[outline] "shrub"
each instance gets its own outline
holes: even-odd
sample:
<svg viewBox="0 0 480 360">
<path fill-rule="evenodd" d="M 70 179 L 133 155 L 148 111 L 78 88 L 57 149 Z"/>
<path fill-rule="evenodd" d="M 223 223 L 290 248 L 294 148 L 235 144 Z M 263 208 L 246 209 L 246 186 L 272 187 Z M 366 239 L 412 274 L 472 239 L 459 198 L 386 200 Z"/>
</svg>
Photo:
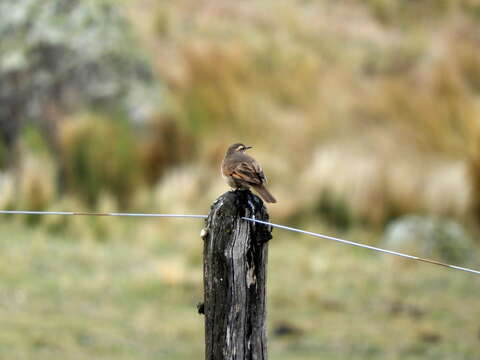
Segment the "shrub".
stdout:
<svg viewBox="0 0 480 360">
<path fill-rule="evenodd" d="M 67 191 L 77 193 L 92 207 L 96 206 L 100 195 L 104 191 L 111 194 L 117 201 L 120 208 L 126 208 L 135 189 L 139 182 L 139 156 L 132 126 L 124 120 L 89 114 L 66 120 L 61 124 L 60 135 L 62 165 L 64 166 Z"/>
</svg>

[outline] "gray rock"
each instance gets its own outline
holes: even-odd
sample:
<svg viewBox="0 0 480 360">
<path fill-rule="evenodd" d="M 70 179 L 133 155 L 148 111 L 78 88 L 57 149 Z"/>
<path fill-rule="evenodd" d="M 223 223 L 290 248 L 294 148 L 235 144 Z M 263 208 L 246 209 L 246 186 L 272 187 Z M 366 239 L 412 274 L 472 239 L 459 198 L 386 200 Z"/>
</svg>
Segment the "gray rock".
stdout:
<svg viewBox="0 0 480 360">
<path fill-rule="evenodd" d="M 409 215 L 399 218 L 388 225 L 382 238 L 381 242 L 384 247 L 393 250 L 408 251 L 410 254 L 437 259 L 457 264 L 463 264 L 471 262 L 475 260 L 477 256 L 477 250 L 471 235 L 457 222 L 451 219 L 432 216 Z"/>
</svg>

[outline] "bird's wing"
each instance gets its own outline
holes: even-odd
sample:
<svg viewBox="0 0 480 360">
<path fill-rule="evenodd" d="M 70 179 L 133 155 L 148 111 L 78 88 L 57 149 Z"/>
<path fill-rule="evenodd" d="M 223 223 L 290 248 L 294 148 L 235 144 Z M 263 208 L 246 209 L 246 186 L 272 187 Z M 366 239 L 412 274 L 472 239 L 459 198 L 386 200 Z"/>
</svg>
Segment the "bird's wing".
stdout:
<svg viewBox="0 0 480 360">
<path fill-rule="evenodd" d="M 265 177 L 262 170 L 260 166 L 257 162 L 240 162 L 232 171 L 231 176 L 237 179 L 242 180 L 246 182 L 254 185 L 258 185 L 263 184 Z"/>
</svg>

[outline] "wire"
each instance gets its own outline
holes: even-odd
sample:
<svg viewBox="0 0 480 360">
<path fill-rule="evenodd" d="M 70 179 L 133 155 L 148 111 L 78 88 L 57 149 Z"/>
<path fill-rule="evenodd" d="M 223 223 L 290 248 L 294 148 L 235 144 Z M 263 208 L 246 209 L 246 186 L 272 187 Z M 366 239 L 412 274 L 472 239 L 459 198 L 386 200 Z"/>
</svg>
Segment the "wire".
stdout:
<svg viewBox="0 0 480 360">
<path fill-rule="evenodd" d="M 0 210 L 0 214 L 16 214 L 39 215 L 65 215 L 92 216 L 112 216 L 133 217 L 137 217 L 176 218 L 207 218 L 207 215 L 171 214 L 140 213 L 124 213 L 106 212 L 102 213 L 96 212 L 76 212 L 36 211 L 12 211 Z"/>
<path fill-rule="evenodd" d="M 242 217 L 242 219 L 255 223 L 259 223 L 281 229 L 299 233 L 315 237 L 334 241 L 345 244 L 372 250 L 378 252 L 385 253 L 418 261 L 424 262 L 453 269 L 480 275 L 480 271 L 454 265 L 443 263 L 435 260 L 423 258 L 394 251 L 384 249 L 339 238 L 303 230 L 287 226 L 250 218 L 246 217 Z M 134 217 L 172 218 L 200 218 L 204 219 L 208 217 L 207 215 L 185 214 L 167 214 L 145 213 L 127 213 L 105 212 L 101 213 L 97 212 L 78 212 L 34 211 L 26 211 L 0 210 L 0 214 L 14 214 L 47 215 L 68 215 L 72 216 L 76 215 L 83 216 L 111 216 Z"/>
<path fill-rule="evenodd" d="M 394 251 L 384 249 L 364 244 L 354 242 L 334 237 L 312 232 L 306 231 L 299 229 L 287 226 L 281 225 L 259 220 L 244 217 L 241 218 L 255 223 L 258 223 L 290 231 L 304 234 L 316 237 L 334 241 L 354 246 L 368 249 L 379 252 L 385 253 L 402 257 L 415 260 L 429 263 L 446 267 L 454 269 L 468 272 L 480 275 L 480 271 L 475 270 L 454 265 L 452 265 L 429 259 L 422 258 L 417 256 L 410 255 Z"/>
</svg>

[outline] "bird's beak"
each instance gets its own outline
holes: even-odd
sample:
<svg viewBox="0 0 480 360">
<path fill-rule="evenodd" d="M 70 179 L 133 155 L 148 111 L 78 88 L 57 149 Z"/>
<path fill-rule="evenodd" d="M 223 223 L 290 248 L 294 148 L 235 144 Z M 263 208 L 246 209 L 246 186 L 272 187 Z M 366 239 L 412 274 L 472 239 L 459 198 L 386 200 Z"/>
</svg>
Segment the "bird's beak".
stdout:
<svg viewBox="0 0 480 360">
<path fill-rule="evenodd" d="M 250 149 L 254 146 L 246 146 L 245 149 L 246 150 Z"/>
</svg>

